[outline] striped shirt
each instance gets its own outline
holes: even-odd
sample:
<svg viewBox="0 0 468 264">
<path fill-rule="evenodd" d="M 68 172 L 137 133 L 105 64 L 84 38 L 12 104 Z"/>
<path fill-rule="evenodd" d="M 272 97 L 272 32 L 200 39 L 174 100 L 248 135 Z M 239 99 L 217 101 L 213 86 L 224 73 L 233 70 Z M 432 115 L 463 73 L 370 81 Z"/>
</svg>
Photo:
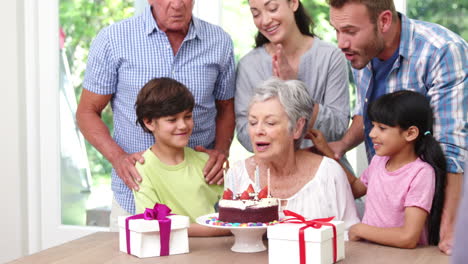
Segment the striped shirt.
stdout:
<svg viewBox="0 0 468 264">
<path fill-rule="evenodd" d="M 379 89 L 385 89 L 385 94 L 401 90 L 414 90 L 427 96 L 433 110 L 435 121 L 433 131 L 434 137 L 439 141 L 447 159 L 447 171 L 453 173 L 463 173 L 464 161 L 467 157 L 468 113 L 468 45 L 461 37 L 439 25 L 431 23 L 409 19 L 400 13 L 401 21 L 401 31 L 399 51 L 399 55 L 387 77 L 385 86 Z M 361 70 L 353 69 L 353 73 L 357 88 L 357 105 L 354 114 L 363 116 L 366 112 L 374 84 L 373 79 L 372 65 L 370 63 Z M 369 162 L 375 153 L 368 132 L 365 136 L 366 148 Z M 365 122 L 365 126 L 369 126 L 370 122 Z"/>
<path fill-rule="evenodd" d="M 186 85 L 195 97 L 195 106 L 193 112 L 195 123 L 189 146 L 193 147 L 199 145 L 209 148 L 214 147 L 216 125 L 215 120 L 217 114 L 215 100 L 227 100 L 234 97 L 235 89 L 235 67 L 232 41 L 227 33 L 219 27 L 193 17 L 187 35 L 175 56 L 165 33 L 159 29 L 149 7 L 141 14 L 114 24 L 101 30 L 93 42 L 90 50 L 83 88 L 98 94 L 113 94 L 111 101 L 114 125 L 114 139 L 128 154 L 146 150 L 155 142 L 152 135 L 144 132 L 142 128 L 136 125 L 136 115 L 134 106 L 138 92 L 147 81 L 157 77 L 170 77 Z M 130 213 L 134 213 L 135 209 L 133 196 L 132 192 L 117 175 L 113 169 L 112 174 L 112 188 L 116 200 L 122 207 Z"/>
</svg>

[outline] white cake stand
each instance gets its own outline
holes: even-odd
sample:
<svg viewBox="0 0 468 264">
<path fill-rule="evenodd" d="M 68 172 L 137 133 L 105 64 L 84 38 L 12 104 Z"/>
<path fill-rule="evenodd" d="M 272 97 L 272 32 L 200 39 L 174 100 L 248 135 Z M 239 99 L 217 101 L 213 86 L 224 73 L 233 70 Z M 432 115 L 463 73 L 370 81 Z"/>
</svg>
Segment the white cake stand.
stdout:
<svg viewBox="0 0 468 264">
<path fill-rule="evenodd" d="M 234 244 L 230 249 L 235 252 L 246 253 L 251 253 L 265 251 L 266 248 L 263 242 L 263 234 L 266 232 L 267 226 L 249 226 L 245 227 L 235 226 L 219 226 L 207 223 L 206 223 L 209 218 L 214 217 L 218 217 L 218 213 L 214 213 L 198 217 L 196 220 L 197 223 L 201 225 L 213 228 L 226 229 L 230 229 L 233 234 L 235 238 Z"/>
</svg>

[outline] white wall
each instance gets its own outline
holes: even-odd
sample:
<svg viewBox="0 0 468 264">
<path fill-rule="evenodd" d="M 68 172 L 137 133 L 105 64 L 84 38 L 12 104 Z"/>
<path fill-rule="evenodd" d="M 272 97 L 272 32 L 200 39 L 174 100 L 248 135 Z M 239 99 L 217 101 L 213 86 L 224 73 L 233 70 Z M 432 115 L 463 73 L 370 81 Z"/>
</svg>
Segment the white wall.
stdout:
<svg viewBox="0 0 468 264">
<path fill-rule="evenodd" d="M 27 246 L 26 214 L 25 213 L 27 196 L 25 178 L 25 160 L 26 152 L 24 140 L 25 136 L 25 94 L 23 72 L 24 74 L 23 31 L 23 0 L 15 1 L 2 1 L 2 10 L 6 11 L 0 17 L 0 32 L 2 32 L 2 41 L 0 41 L 0 55 L 2 59 L 0 65 L 0 83 L 1 87 L 0 106 L 1 123 L 0 136 L 0 176 L 2 185 L 0 193 L 0 226 L 2 235 L 0 241 L 0 263 L 14 259 L 26 254 Z"/>
</svg>

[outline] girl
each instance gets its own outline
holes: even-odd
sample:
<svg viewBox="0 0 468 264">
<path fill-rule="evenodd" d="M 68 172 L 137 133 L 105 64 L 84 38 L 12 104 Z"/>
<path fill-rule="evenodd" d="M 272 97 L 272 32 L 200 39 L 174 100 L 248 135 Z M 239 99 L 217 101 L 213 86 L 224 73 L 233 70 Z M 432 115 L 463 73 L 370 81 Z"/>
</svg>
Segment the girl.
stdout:
<svg viewBox="0 0 468 264">
<path fill-rule="evenodd" d="M 376 153 L 369 166 L 359 178 L 348 177 L 355 199 L 367 194 L 364 216 L 362 222 L 351 227 L 349 231 L 349 240 L 356 240 L 363 239 L 381 244 L 403 248 L 415 248 L 418 244 L 425 245 L 429 244 L 437 245 L 439 240 L 439 230 L 444 196 L 446 168 L 445 158 L 439 145 L 432 135 L 433 118 L 432 111 L 428 102 L 422 94 L 410 91 L 401 91 L 384 95 L 369 105 L 368 114 L 373 126 L 370 134 Z M 327 155 L 333 155 L 332 151 L 323 144 L 318 143 L 316 147 Z M 315 130 L 313 137 L 314 143 L 324 139 Z"/>
</svg>

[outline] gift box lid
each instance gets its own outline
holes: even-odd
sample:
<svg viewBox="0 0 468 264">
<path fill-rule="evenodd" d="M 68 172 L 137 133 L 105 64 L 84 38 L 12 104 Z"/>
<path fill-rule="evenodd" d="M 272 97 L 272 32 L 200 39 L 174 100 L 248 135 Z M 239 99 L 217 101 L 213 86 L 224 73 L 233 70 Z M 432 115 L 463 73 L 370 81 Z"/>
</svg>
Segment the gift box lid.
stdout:
<svg viewBox="0 0 468 264">
<path fill-rule="evenodd" d="M 150 232 L 159 231 L 159 224 L 157 220 L 133 219 L 129 220 L 129 230 L 136 232 Z M 189 216 L 177 215 L 171 215 L 167 217 L 171 219 L 171 230 L 188 228 L 190 224 Z M 119 227 L 126 229 L 125 228 L 125 219 L 129 216 L 119 216 L 118 221 Z"/>
<path fill-rule="evenodd" d="M 268 239 L 293 240 L 297 241 L 299 237 L 299 229 L 305 225 L 303 224 L 282 223 L 268 227 L 267 232 Z M 331 226 L 323 226 L 319 229 L 311 227 L 304 229 L 304 237 L 305 241 L 314 242 L 319 242 L 327 240 L 333 238 L 333 231 Z M 336 226 L 337 236 L 344 232 L 344 221 L 332 221 L 330 222 Z"/>
</svg>

